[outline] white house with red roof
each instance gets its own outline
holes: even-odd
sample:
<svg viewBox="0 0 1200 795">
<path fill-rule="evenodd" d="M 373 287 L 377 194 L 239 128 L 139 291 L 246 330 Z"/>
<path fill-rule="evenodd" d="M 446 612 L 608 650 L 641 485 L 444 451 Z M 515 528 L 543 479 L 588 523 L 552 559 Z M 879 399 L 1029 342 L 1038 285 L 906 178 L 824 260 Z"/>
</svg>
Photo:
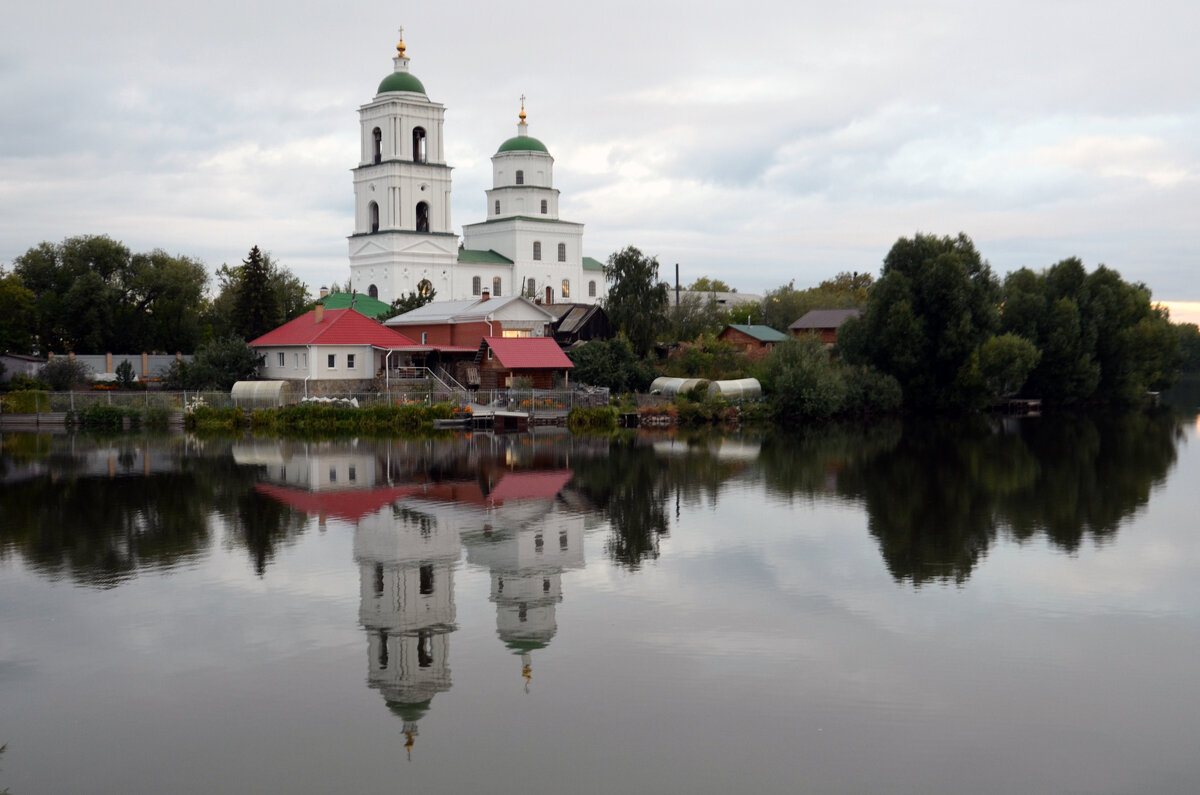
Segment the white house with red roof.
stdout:
<svg viewBox="0 0 1200 795">
<path fill-rule="evenodd" d="M 408 337 L 352 309 L 325 309 L 320 305 L 315 309 L 251 341 L 249 345 L 264 357 L 259 373 L 265 379 L 295 382 L 298 388 L 302 382 L 305 395 L 320 395 L 350 391 L 364 391 L 370 388 L 376 375 L 388 368 L 409 365 L 412 354 L 428 352 L 429 348 L 420 346 Z"/>
</svg>

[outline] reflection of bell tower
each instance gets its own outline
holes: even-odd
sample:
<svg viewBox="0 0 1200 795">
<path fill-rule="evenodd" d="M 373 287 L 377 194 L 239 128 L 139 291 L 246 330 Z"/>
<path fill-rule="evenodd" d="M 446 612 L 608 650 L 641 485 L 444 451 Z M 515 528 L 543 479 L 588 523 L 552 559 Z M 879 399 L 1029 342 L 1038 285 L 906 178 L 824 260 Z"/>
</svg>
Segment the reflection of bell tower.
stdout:
<svg viewBox="0 0 1200 795">
<path fill-rule="evenodd" d="M 532 676 L 532 652 L 547 646 L 557 632 L 556 607 L 562 600 L 561 576 L 564 570 L 584 567 L 583 516 L 552 510 L 543 520 L 519 530 L 513 530 L 482 539 L 476 537 L 468 541 L 468 562 L 487 566 L 491 571 L 490 599 L 497 607 L 497 634 L 507 647 L 520 656 L 527 690 Z"/>
<path fill-rule="evenodd" d="M 433 696 L 451 688 L 451 672 L 448 662 L 450 633 L 456 629 L 453 590 L 453 568 L 459 557 L 459 538 L 455 531 L 440 530 L 435 518 L 393 509 L 365 518 L 357 529 L 354 542 L 355 558 L 360 568 L 360 620 L 368 635 L 368 685 L 382 693 L 390 709 L 401 718 L 410 750 L 418 733 L 418 721 L 428 712 Z"/>
</svg>

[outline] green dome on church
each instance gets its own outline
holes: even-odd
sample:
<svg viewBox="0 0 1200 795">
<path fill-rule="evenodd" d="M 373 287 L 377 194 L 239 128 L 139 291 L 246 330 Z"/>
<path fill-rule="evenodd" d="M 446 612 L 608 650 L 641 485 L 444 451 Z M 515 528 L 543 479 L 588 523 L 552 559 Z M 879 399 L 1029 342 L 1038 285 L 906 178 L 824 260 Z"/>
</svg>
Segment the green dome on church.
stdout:
<svg viewBox="0 0 1200 795">
<path fill-rule="evenodd" d="M 397 92 L 401 91 L 425 94 L 425 89 L 420 80 L 410 73 L 401 71 L 390 74 L 380 83 L 377 93 Z"/>
<path fill-rule="evenodd" d="M 547 147 L 537 139 L 527 135 L 518 135 L 507 140 L 502 143 L 496 153 L 519 151 L 532 151 L 541 152 L 549 154 Z"/>
</svg>

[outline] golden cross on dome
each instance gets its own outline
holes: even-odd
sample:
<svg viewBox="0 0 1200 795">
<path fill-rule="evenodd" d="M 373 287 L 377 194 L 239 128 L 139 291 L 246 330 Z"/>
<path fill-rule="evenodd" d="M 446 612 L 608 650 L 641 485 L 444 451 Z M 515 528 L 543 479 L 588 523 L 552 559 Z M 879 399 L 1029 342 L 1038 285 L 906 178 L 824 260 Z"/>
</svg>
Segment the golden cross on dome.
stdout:
<svg viewBox="0 0 1200 795">
<path fill-rule="evenodd" d="M 526 119 L 525 104 L 526 97 L 523 93 L 520 97 L 521 105 L 521 110 L 519 115 L 520 123 L 524 124 Z"/>
<path fill-rule="evenodd" d="M 406 48 L 403 41 L 403 28 L 402 26 L 398 28 L 399 34 L 399 43 L 397 44 L 396 49 L 398 52 L 398 57 L 404 57 Z"/>
</svg>

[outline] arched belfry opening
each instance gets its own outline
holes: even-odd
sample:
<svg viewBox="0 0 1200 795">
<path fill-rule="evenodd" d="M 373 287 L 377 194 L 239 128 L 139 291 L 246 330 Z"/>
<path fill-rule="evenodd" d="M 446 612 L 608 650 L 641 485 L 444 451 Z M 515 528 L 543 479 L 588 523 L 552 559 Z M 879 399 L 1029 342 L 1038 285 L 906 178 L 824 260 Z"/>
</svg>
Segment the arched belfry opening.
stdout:
<svg viewBox="0 0 1200 795">
<path fill-rule="evenodd" d="M 420 127 L 414 127 L 412 134 L 413 148 L 413 161 L 419 163 L 423 163 L 427 162 L 426 135 L 424 128 Z"/>
<path fill-rule="evenodd" d="M 370 298 L 374 299 L 378 299 L 378 289 L 375 284 L 371 284 L 368 289 L 368 294 Z"/>
<path fill-rule="evenodd" d="M 429 205 L 425 202 L 419 202 L 416 207 L 416 231 L 426 233 L 430 232 L 429 221 Z"/>
<path fill-rule="evenodd" d="M 374 233 L 379 231 L 379 208 L 377 203 L 373 201 L 368 204 L 369 226 L 370 232 Z"/>
<path fill-rule="evenodd" d="M 377 164 L 381 163 L 382 157 L 382 133 L 380 128 L 377 127 L 373 129 L 373 163 Z"/>
</svg>

